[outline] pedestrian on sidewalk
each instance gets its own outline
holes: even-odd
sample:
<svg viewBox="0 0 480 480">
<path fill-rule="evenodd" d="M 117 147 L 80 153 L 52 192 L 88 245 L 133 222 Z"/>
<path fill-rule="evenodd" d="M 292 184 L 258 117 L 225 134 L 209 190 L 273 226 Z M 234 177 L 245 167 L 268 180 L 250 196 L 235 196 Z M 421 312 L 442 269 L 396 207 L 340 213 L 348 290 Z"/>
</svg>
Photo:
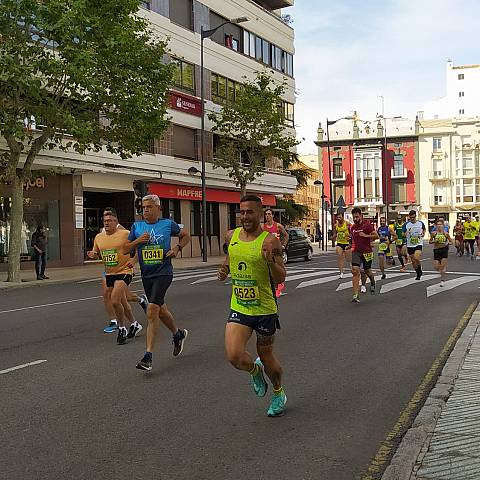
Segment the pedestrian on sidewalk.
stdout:
<svg viewBox="0 0 480 480">
<path fill-rule="evenodd" d="M 43 280 L 49 277 L 45 276 L 46 262 L 46 252 L 48 240 L 47 241 L 46 231 L 43 225 L 39 225 L 35 231 L 32 236 L 31 243 L 33 250 L 33 254 L 32 258 L 35 262 L 35 267 L 37 280 Z"/>
</svg>

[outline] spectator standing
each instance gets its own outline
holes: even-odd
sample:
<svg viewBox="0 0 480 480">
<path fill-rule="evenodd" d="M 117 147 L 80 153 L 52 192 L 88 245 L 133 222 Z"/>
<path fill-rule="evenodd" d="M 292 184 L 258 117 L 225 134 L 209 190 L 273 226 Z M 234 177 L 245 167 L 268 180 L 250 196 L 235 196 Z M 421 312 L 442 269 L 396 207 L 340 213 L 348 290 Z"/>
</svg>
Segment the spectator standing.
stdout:
<svg viewBox="0 0 480 480">
<path fill-rule="evenodd" d="M 47 240 L 45 228 L 41 225 L 39 225 L 34 233 L 33 233 L 31 241 L 31 245 L 33 249 L 33 259 L 35 262 L 35 268 L 36 272 L 37 280 L 42 280 L 49 278 L 45 276 L 46 262 L 46 258 Z"/>
</svg>

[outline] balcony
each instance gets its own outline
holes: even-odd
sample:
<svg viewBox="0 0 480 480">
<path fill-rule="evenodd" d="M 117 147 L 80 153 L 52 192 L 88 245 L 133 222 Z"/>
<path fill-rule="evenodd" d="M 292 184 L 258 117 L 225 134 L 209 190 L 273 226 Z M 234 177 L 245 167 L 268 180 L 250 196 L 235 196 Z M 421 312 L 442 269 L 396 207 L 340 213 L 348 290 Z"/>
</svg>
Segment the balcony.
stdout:
<svg viewBox="0 0 480 480">
<path fill-rule="evenodd" d="M 450 172 L 446 170 L 435 170 L 429 172 L 429 180 L 432 182 L 442 182 L 449 181 L 450 179 Z"/>
<path fill-rule="evenodd" d="M 445 207 L 451 208 L 451 201 L 449 195 L 444 194 L 440 195 L 431 195 L 429 204 L 432 209 L 441 207 L 442 208 L 447 208 Z"/>
<path fill-rule="evenodd" d="M 268 10 L 275 10 L 283 8 L 286 8 L 294 5 L 294 0 L 252 0 L 256 3 Z"/>
<path fill-rule="evenodd" d="M 383 198 L 380 196 L 375 197 L 373 196 L 368 196 L 364 197 L 355 197 L 355 205 L 362 206 L 379 205 L 383 205 Z"/>
<path fill-rule="evenodd" d="M 332 183 L 338 183 L 345 182 L 346 180 L 345 171 L 342 171 L 341 174 L 339 172 L 333 173 L 332 172 L 332 177 L 331 179 Z"/>
<path fill-rule="evenodd" d="M 399 168 L 392 167 L 391 170 L 391 179 L 406 179 L 408 175 L 407 169 L 405 167 Z"/>
</svg>

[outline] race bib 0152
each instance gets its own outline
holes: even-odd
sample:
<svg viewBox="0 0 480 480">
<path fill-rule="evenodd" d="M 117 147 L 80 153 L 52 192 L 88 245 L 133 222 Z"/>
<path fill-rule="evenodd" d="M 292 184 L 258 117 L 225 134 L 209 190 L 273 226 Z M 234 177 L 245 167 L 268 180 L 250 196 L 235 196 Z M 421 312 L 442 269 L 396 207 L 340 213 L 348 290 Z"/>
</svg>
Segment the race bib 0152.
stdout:
<svg viewBox="0 0 480 480">
<path fill-rule="evenodd" d="M 118 265 L 119 261 L 118 260 L 118 253 L 116 249 L 110 249 L 106 250 L 103 250 L 101 253 L 102 260 L 105 266 L 109 267 L 113 267 Z"/>
</svg>

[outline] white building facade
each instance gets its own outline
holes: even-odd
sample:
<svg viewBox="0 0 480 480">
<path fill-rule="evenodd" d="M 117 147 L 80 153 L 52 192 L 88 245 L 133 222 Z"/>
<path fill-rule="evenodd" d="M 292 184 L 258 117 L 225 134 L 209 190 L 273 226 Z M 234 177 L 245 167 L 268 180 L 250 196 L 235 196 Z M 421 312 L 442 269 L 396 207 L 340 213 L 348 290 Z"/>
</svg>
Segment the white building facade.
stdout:
<svg viewBox="0 0 480 480">
<path fill-rule="evenodd" d="M 123 160 L 104 151 L 82 155 L 55 150 L 42 152 L 35 165 L 35 169 L 62 167 L 62 178 L 44 176 L 28 190 L 31 206 L 26 206 L 25 228 L 27 237 L 32 229 L 41 222 L 48 227 L 52 245 L 49 258 L 60 265 L 81 264 L 101 226 L 103 209 L 107 206 L 116 207 L 121 223 L 128 227 L 135 219 L 133 181 L 148 181 L 150 191 L 161 196 L 163 213 L 180 223 L 192 234 L 192 244 L 182 251 L 182 256 L 200 256 L 201 252 L 201 177 L 189 175 L 188 168 L 195 167 L 201 171 L 200 140 L 201 117 L 200 52 L 200 30 L 214 28 L 231 19 L 245 17 L 249 20 L 240 24 L 226 24 L 204 42 L 205 92 L 205 111 L 219 108 L 227 102 L 234 102 L 237 90 L 245 78 L 254 79 L 257 71 L 268 70 L 278 82 L 287 81 L 283 104 L 286 131 L 295 134 L 294 118 L 295 84 L 293 68 L 294 32 L 280 10 L 293 5 L 293 0 L 152 0 L 142 2 L 139 14 L 148 20 L 154 35 L 169 40 L 169 60 L 176 65 L 175 83 L 170 94 L 170 109 L 171 127 L 163 138 L 156 139 L 142 156 Z M 225 232 L 237 223 L 239 192 L 225 170 L 213 168 L 216 138 L 211 131 L 212 124 L 206 118 L 205 148 L 206 160 L 208 254 L 220 254 Z M 275 206 L 276 196 L 295 193 L 296 179 L 273 161 L 265 167 L 265 174 L 248 187 L 249 192 L 261 195 L 265 205 Z M 3 243 L 0 231 L 0 262 L 7 257 L 8 238 Z M 8 207 L 8 191 L 1 201 Z M 8 224 L 4 229 L 8 236 Z"/>
<path fill-rule="evenodd" d="M 432 222 L 436 216 L 442 216 L 452 224 L 458 219 L 462 219 L 469 215 L 477 215 L 480 211 L 480 116 L 474 118 L 434 120 L 422 120 L 418 122 L 419 147 L 418 152 L 418 158 L 420 170 L 417 178 L 422 217 Z"/>
<path fill-rule="evenodd" d="M 446 96 L 427 103 L 419 114 L 419 118 L 422 119 L 469 118 L 480 115 L 480 64 L 464 65 L 455 66 L 452 60 L 448 60 L 446 67 Z"/>
</svg>

